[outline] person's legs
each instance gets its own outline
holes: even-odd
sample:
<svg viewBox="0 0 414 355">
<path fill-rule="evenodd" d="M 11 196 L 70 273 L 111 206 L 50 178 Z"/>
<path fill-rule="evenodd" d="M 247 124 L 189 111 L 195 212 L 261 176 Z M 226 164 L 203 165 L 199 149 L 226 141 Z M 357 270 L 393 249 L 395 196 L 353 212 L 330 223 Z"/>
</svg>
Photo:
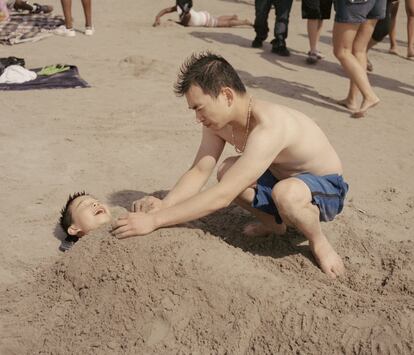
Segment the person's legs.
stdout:
<svg viewBox="0 0 414 355">
<path fill-rule="evenodd" d="M 408 38 L 407 49 L 407 58 L 412 59 L 414 60 L 414 0 L 406 0 L 405 3 L 406 10 L 407 16 L 407 34 Z"/>
<path fill-rule="evenodd" d="M 315 53 L 319 52 L 318 51 L 317 46 L 319 42 L 322 26 L 323 22 L 322 20 L 312 19 L 308 19 L 307 24 L 307 29 L 309 41 L 310 48 L 310 52 Z"/>
<path fill-rule="evenodd" d="M 61 3 L 65 20 L 65 25 L 67 29 L 72 29 L 73 27 L 73 21 L 71 9 L 72 9 L 72 0 L 61 0 Z"/>
<path fill-rule="evenodd" d="M 399 1 L 396 1 L 391 3 L 391 8 L 390 12 L 391 12 L 390 28 L 389 32 L 390 46 L 389 53 L 394 54 L 398 54 L 397 48 L 396 31 L 396 18 L 399 6 Z"/>
<path fill-rule="evenodd" d="M 262 46 L 262 43 L 267 37 L 269 29 L 268 24 L 268 17 L 272 3 L 272 0 L 255 0 L 255 17 L 254 28 L 256 33 L 256 37 L 252 43 L 252 47 L 258 48 Z"/>
<path fill-rule="evenodd" d="M 282 56 L 289 56 L 290 53 L 286 46 L 286 39 L 288 35 L 288 30 L 289 18 L 293 0 L 277 0 L 274 2 L 275 6 L 276 18 L 274 30 L 274 39 L 272 42 L 272 52 Z"/>
<path fill-rule="evenodd" d="M 219 16 L 218 19 L 225 21 L 226 20 L 238 20 L 238 16 L 236 15 L 221 15 L 223 16 Z"/>
<path fill-rule="evenodd" d="M 85 18 L 85 27 L 88 28 L 92 28 L 92 9 L 91 0 L 82 0 L 82 4 L 84 12 Z"/>
<path fill-rule="evenodd" d="M 323 271 L 332 277 L 340 276 L 344 271 L 344 266 L 340 257 L 335 251 L 324 234 L 322 230 L 319 218 L 320 213 L 318 207 L 312 204 L 312 196 L 309 187 L 301 180 L 293 177 L 278 182 L 272 190 L 272 196 L 280 215 L 285 223 L 296 228 L 308 239 L 311 250 L 317 262 Z"/>
<path fill-rule="evenodd" d="M 362 25 L 357 23 L 341 23 L 335 21 L 333 31 L 333 41 L 334 53 L 352 82 L 362 94 L 363 100 L 359 110 L 355 116 L 358 117 L 364 114 L 367 109 L 377 104 L 379 99 L 374 92 L 368 80 L 366 69 L 366 63 L 363 67 L 353 53 L 354 45 L 359 29 Z M 359 49 L 365 42 L 366 47 L 372 34 L 374 23 L 370 19 L 368 23 L 358 35 L 358 42 L 355 46 Z M 350 90 L 347 99 L 338 102 L 352 110 L 357 108 L 356 97 L 353 90 Z M 365 37 L 369 34 L 368 38 Z"/>
<path fill-rule="evenodd" d="M 217 18 L 217 22 L 216 27 L 231 27 L 247 25 L 248 26 L 253 26 L 253 25 L 249 20 L 245 19 L 244 20 L 236 19 L 229 18 L 229 16 L 221 16 Z"/>
</svg>

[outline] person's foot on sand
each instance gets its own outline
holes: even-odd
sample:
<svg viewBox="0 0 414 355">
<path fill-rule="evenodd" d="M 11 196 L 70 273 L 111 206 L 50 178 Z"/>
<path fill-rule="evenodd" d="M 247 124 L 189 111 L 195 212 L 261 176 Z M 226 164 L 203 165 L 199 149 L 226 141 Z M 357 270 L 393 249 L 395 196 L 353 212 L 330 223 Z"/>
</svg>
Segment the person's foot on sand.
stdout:
<svg viewBox="0 0 414 355">
<path fill-rule="evenodd" d="M 390 47 L 389 51 L 388 52 L 389 54 L 398 55 L 398 52 L 396 47 Z"/>
<path fill-rule="evenodd" d="M 322 271 L 332 278 L 335 278 L 344 274 L 345 268 L 342 260 L 340 256 L 338 255 L 325 237 L 317 243 L 309 243 L 311 250 L 316 260 Z"/>
<path fill-rule="evenodd" d="M 339 105 L 342 106 L 352 111 L 356 111 L 357 109 L 357 103 L 346 98 L 347 99 L 338 100 L 334 101 Z"/>
<path fill-rule="evenodd" d="M 352 113 L 351 117 L 354 118 L 361 118 L 365 117 L 367 110 L 377 105 L 380 101 L 378 97 L 371 99 L 366 99 L 363 101 L 359 110 Z"/>
<path fill-rule="evenodd" d="M 249 237 L 262 237 L 267 236 L 273 233 L 277 235 L 283 235 L 286 231 L 286 225 L 284 224 L 277 225 L 279 224 L 274 223 L 274 226 L 271 227 L 264 224 L 260 222 L 254 222 L 246 225 L 243 229 L 243 234 L 244 234 Z"/>
<path fill-rule="evenodd" d="M 414 52 L 411 53 L 410 51 L 407 55 L 407 59 L 413 61 L 414 61 Z"/>
</svg>

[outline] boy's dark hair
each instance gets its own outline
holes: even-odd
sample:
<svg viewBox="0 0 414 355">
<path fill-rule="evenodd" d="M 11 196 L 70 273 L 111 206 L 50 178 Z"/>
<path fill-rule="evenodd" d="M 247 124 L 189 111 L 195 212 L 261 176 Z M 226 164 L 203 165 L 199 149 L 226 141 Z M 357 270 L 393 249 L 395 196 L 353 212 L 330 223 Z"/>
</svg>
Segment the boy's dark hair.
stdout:
<svg viewBox="0 0 414 355">
<path fill-rule="evenodd" d="M 77 192 L 72 195 L 69 195 L 68 199 L 65 205 L 61 210 L 61 215 L 59 221 L 60 224 L 65 233 L 69 235 L 68 232 L 67 232 L 72 223 L 72 216 L 69 208 L 74 200 L 79 197 L 89 195 L 84 191 L 80 192 Z"/>
<path fill-rule="evenodd" d="M 174 92 L 179 96 L 183 96 L 189 89 L 193 85 L 197 85 L 202 89 L 204 93 L 216 98 L 219 94 L 222 87 L 230 87 L 238 93 L 243 95 L 246 91 L 246 89 L 240 78 L 234 68 L 221 56 L 208 52 L 193 53 L 181 66 L 177 81 L 174 86 Z"/>
<path fill-rule="evenodd" d="M 192 8 L 193 4 L 192 0 L 176 0 L 176 6 L 179 6 L 183 12 L 190 12 L 188 11 Z"/>
</svg>

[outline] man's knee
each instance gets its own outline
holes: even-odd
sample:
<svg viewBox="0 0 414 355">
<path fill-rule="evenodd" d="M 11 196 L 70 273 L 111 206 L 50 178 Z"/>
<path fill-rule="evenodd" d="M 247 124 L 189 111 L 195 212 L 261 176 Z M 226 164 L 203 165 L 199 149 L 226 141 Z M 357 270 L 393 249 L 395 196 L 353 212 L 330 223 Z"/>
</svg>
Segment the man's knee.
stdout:
<svg viewBox="0 0 414 355">
<path fill-rule="evenodd" d="M 239 157 L 229 157 L 224 160 L 218 168 L 217 171 L 217 180 L 220 181 L 229 168 L 235 163 L 238 158 Z"/>
<path fill-rule="evenodd" d="M 280 214 L 290 214 L 297 210 L 307 206 L 305 205 L 311 201 L 311 195 L 310 191 L 306 185 L 300 180 L 293 178 L 283 180 L 279 181 L 275 186 L 272 191 L 272 197 L 277 207 Z"/>
</svg>

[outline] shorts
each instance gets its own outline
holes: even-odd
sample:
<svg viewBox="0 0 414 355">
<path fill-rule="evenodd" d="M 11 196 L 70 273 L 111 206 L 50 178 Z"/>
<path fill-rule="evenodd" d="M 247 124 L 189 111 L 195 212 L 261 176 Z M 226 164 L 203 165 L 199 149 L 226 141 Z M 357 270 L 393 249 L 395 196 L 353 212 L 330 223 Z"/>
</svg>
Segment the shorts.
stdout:
<svg viewBox="0 0 414 355">
<path fill-rule="evenodd" d="M 293 177 L 301 180 L 307 185 L 311 192 L 312 196 L 312 204 L 316 205 L 320 212 L 319 220 L 325 222 L 333 220 L 342 210 L 344 205 L 344 200 L 349 188 L 347 183 L 343 179 L 343 177 L 337 174 L 318 176 L 307 173 L 303 173 Z M 264 174 L 258 179 L 255 189 L 255 196 L 252 203 L 252 207 L 256 208 L 268 214 L 273 215 L 277 224 L 283 223 L 272 197 L 272 189 L 279 180 L 273 176 L 269 170 L 266 170 Z"/>
<path fill-rule="evenodd" d="M 369 19 L 382 19 L 385 17 L 386 7 L 386 0 L 367 0 L 364 2 L 356 2 L 352 3 L 351 0 L 335 0 L 334 4 L 336 13 L 335 22 L 344 23 L 362 23 Z M 365 1 L 363 0 L 355 0 L 358 1 Z"/>
<path fill-rule="evenodd" d="M 330 19 L 331 10 L 333 2 L 333 0 L 302 0 L 302 19 L 314 19 L 321 20 Z"/>
</svg>

